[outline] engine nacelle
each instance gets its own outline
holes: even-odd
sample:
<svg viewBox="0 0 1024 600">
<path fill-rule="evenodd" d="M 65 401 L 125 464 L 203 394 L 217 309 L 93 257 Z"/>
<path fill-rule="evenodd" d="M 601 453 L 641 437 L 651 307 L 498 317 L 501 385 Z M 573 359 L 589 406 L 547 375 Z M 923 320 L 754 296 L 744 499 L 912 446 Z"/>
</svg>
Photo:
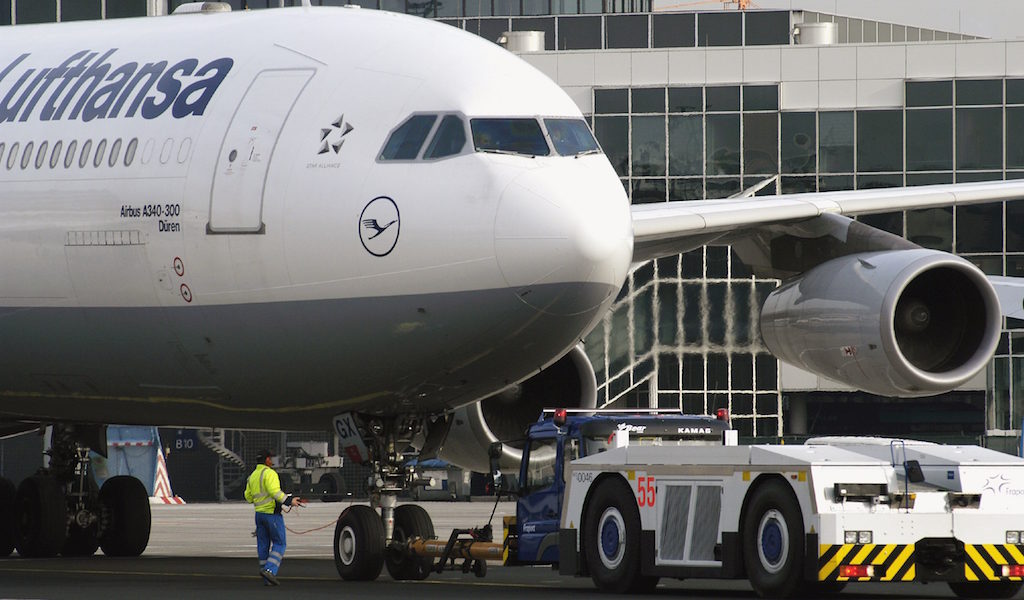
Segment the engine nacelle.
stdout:
<svg viewBox="0 0 1024 600">
<path fill-rule="evenodd" d="M 578 346 L 547 368 L 525 381 L 487 398 L 456 410 L 452 416 L 451 428 L 437 457 L 466 469 L 485 473 L 490 471 L 488 450 L 493 442 L 522 439 L 527 426 L 537 420 L 543 408 L 594 408 L 596 404 L 596 377 L 592 366 L 582 347 Z M 505 442 L 501 459 L 502 471 L 517 472 L 523 451 Z"/>
<path fill-rule="evenodd" d="M 922 249 L 853 254 L 825 262 L 773 291 L 765 301 L 760 320 L 762 337 L 769 350 L 780 359 L 817 374 L 878 395 L 912 397 L 942 393 L 962 385 L 987 365 L 999 340 L 1002 314 L 997 295 L 983 273 L 964 259 L 944 252 Z"/>
</svg>

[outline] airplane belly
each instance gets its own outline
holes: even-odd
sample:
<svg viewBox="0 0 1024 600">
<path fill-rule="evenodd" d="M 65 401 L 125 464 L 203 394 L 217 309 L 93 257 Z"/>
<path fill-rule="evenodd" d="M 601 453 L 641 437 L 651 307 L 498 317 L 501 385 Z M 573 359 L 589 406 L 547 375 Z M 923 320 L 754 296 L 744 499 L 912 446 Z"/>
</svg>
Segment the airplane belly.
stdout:
<svg viewBox="0 0 1024 600">
<path fill-rule="evenodd" d="M 504 289 L 389 297 L 212 306 L 202 308 L 39 308 L 31 310 L 0 309 L 0 339 L 23 340 L 19 345 L 0 345 L 0 414 L 86 421 L 109 421 L 109 414 L 118 414 L 117 422 L 207 426 L 259 427 L 272 417 L 275 427 L 299 429 L 327 427 L 333 414 L 349 411 L 387 414 L 402 411 L 429 413 L 471 402 L 539 369 L 536 357 L 549 356 L 571 346 L 587 315 L 571 318 L 545 316 L 529 308 Z M 556 295 L 563 291 L 554 287 L 537 292 Z M 175 338 L 166 337 L 166 324 L 172 324 Z M 593 289 L 594 296 L 607 295 L 608 289 Z"/>
</svg>

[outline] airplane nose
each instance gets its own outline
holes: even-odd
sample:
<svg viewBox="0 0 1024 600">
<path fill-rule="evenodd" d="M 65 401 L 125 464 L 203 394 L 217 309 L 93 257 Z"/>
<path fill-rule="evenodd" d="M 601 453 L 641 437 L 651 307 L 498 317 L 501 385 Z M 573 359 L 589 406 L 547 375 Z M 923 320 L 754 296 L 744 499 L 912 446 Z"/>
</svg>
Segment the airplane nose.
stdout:
<svg viewBox="0 0 1024 600">
<path fill-rule="evenodd" d="M 508 185 L 501 196 L 495 223 L 495 243 L 497 260 L 505 281 L 524 302 L 543 312 L 556 315 L 573 315 L 593 310 L 618 291 L 625 279 L 632 256 L 632 225 L 628 202 L 620 183 L 609 165 L 591 164 L 585 159 L 576 159 L 557 165 L 536 168 L 521 175 Z"/>
</svg>

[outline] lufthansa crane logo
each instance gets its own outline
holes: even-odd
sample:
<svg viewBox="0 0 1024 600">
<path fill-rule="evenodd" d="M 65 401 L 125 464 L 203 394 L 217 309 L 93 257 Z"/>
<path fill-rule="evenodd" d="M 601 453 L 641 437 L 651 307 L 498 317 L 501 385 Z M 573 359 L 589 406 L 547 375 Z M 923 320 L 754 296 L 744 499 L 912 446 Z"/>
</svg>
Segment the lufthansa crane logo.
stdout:
<svg viewBox="0 0 1024 600">
<path fill-rule="evenodd" d="M 400 230 L 400 215 L 396 202 L 387 196 L 379 196 L 368 203 L 360 214 L 358 227 L 361 243 L 370 254 L 380 257 L 386 256 L 391 253 L 397 243 Z"/>
</svg>

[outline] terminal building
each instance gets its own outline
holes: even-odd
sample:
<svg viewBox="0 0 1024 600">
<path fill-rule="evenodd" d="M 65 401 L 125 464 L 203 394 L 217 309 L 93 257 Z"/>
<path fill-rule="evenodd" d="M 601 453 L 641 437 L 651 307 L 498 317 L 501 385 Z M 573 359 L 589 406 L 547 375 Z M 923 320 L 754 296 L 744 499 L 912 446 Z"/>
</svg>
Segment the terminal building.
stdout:
<svg viewBox="0 0 1024 600">
<path fill-rule="evenodd" d="M 971 27 L 971 18 L 939 19 L 876 3 L 864 3 L 878 15 L 840 12 L 856 3 L 778 0 L 779 9 L 746 7 L 747 2 L 676 5 L 649 0 L 311 0 L 314 5 L 359 4 L 362 8 L 403 12 L 437 20 L 509 47 L 560 85 L 583 111 L 633 203 L 724 198 L 769 179 L 760 195 L 1024 178 L 1024 42 Z M 599 404 L 612 407 L 656 407 L 703 413 L 726 407 L 742 436 L 764 440 L 818 434 L 874 434 L 975 442 L 1010 451 L 1016 449 L 1024 416 L 1024 321 L 1008 319 L 996 355 L 986 372 L 961 389 L 935 398 L 896 401 L 864 394 L 778 362 L 762 345 L 756 324 L 760 304 L 779 281 L 754 277 L 727 247 L 710 247 L 643 265 L 630 276 L 610 313 L 584 342 L 598 377 Z M 960 254 L 991 275 L 1024 276 L 1024 200 L 961 208 L 895 212 L 867 217 L 863 221 L 924 246 Z M 175 0 L 2 0 L 0 24 L 167 14 L 182 2 Z M 300 4 L 298 0 L 229 0 L 233 11 Z M 946 11 L 973 11 L 975 4 L 948 0 L 936 4 Z"/>
</svg>

